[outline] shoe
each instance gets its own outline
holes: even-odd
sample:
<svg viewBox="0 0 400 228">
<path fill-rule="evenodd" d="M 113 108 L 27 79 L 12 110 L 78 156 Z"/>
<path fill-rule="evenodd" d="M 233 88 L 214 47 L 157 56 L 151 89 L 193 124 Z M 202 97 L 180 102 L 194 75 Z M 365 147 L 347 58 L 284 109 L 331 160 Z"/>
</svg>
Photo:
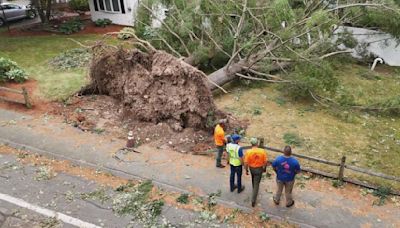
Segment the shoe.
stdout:
<svg viewBox="0 0 400 228">
<path fill-rule="evenodd" d="M 238 189 L 238 193 L 240 193 L 245 190 L 245 186 L 242 186 L 241 189 Z"/>
<path fill-rule="evenodd" d="M 233 192 L 236 188 L 237 190 L 237 185 L 234 185 L 233 189 L 230 191 Z"/>
<path fill-rule="evenodd" d="M 225 166 L 221 164 L 215 167 L 219 168 L 225 168 Z"/>
<path fill-rule="evenodd" d="M 275 205 L 279 205 L 280 202 L 275 200 L 274 198 L 273 201 Z"/>
<path fill-rule="evenodd" d="M 286 205 L 287 209 L 288 208 L 293 206 L 295 202 L 293 200 L 291 203 Z"/>
<path fill-rule="evenodd" d="M 252 207 L 255 207 L 256 203 L 254 202 L 252 202 L 251 206 L 252 204 Z"/>
</svg>

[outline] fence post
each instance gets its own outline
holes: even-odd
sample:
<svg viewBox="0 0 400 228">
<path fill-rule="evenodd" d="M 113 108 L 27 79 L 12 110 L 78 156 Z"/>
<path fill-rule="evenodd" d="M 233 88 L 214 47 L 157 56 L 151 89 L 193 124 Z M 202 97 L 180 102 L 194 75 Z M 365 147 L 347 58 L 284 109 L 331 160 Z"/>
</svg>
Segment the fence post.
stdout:
<svg viewBox="0 0 400 228">
<path fill-rule="evenodd" d="M 346 156 L 343 156 L 341 159 L 340 167 L 338 177 L 339 181 L 343 181 L 344 175 L 345 164 L 346 160 Z"/>
<path fill-rule="evenodd" d="M 30 109 L 31 107 L 32 109 L 32 106 L 29 100 L 28 92 L 27 91 L 25 87 L 22 87 L 22 93 L 24 97 L 26 107 Z"/>
<path fill-rule="evenodd" d="M 264 138 L 259 138 L 259 148 L 263 148 L 264 146 Z"/>
</svg>

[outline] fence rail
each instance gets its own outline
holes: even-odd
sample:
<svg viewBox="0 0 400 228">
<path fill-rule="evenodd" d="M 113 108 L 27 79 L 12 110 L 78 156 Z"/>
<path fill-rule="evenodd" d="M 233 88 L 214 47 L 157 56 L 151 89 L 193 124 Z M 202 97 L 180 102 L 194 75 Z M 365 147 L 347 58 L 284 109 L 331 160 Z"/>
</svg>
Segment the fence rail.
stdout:
<svg viewBox="0 0 400 228">
<path fill-rule="evenodd" d="M 2 101 L 17 103 L 25 105 L 28 108 L 32 108 L 32 104 L 30 102 L 29 96 L 27 91 L 23 86 L 21 90 L 13 89 L 4 87 L 0 87 L 0 91 L 3 91 L 9 93 L 20 94 L 23 96 L 24 100 L 22 101 L 0 96 L 0 100 L 4 100 Z"/>
<path fill-rule="evenodd" d="M 400 182 L 400 177 L 385 174 L 366 169 L 354 166 L 348 165 L 346 163 L 346 156 L 343 156 L 339 162 L 334 162 L 310 156 L 294 153 L 292 153 L 292 156 L 311 161 L 325 164 L 336 167 L 339 167 L 338 173 L 336 174 L 331 173 L 306 167 L 302 167 L 302 170 L 308 172 L 320 175 L 331 178 L 337 179 L 341 181 L 347 182 L 373 189 L 378 189 L 378 187 L 368 183 L 362 181 L 356 180 L 349 178 L 344 177 L 345 169 L 371 176 L 373 176 L 392 181 Z M 259 147 L 263 148 L 267 150 L 279 153 L 283 153 L 284 152 L 280 149 L 264 146 L 264 139 L 260 138 Z M 400 195 L 399 191 L 392 190 L 392 195 Z M 252 146 L 244 146 L 243 149 L 250 149 Z"/>
</svg>

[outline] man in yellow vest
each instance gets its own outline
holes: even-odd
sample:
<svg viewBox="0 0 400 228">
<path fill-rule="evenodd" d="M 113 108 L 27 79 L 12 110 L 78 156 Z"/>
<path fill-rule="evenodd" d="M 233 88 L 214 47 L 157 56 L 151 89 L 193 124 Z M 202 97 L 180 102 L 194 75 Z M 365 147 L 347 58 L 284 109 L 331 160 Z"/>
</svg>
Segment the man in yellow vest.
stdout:
<svg viewBox="0 0 400 228">
<path fill-rule="evenodd" d="M 243 154 L 243 149 L 239 146 L 239 142 L 241 138 L 240 135 L 235 134 L 231 136 L 232 142 L 228 144 L 227 143 L 226 149 L 228 156 L 228 165 L 229 163 L 231 169 L 230 176 L 230 191 L 233 192 L 236 188 L 238 189 L 238 193 L 241 193 L 245 188 L 245 186 L 242 186 L 241 181 L 242 174 Z M 235 174 L 237 177 L 237 185 L 235 185 Z"/>
<path fill-rule="evenodd" d="M 222 119 L 223 120 L 219 120 L 218 123 L 215 128 L 214 133 L 214 138 L 215 144 L 217 148 L 216 161 L 216 167 L 220 168 L 224 168 L 225 166 L 221 164 L 221 161 L 224 150 L 224 147 L 226 143 L 225 134 L 225 130 L 224 132 L 226 120 Z"/>
<path fill-rule="evenodd" d="M 245 157 L 244 160 L 245 165 L 246 175 L 249 175 L 249 169 L 250 169 L 252 181 L 253 190 L 252 193 L 252 207 L 256 206 L 256 201 L 259 190 L 259 186 L 262 178 L 262 173 L 266 170 L 267 162 L 267 154 L 265 150 L 261 148 L 258 148 L 257 144 L 258 142 L 257 138 L 251 138 L 250 141 L 252 148 L 246 151 Z"/>
</svg>

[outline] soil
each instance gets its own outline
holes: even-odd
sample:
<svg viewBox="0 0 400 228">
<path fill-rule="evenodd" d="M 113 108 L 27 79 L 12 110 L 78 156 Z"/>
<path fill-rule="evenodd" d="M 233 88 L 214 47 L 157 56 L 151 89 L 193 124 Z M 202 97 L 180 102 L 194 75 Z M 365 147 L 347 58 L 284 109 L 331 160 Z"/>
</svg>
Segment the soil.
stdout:
<svg viewBox="0 0 400 228">
<path fill-rule="evenodd" d="M 8 32 L 9 31 L 0 32 L 0 36 L 16 37 L 23 36 L 47 36 L 56 34 L 59 35 L 63 35 L 62 33 L 56 32 L 45 31 L 41 29 L 40 24 L 35 26 L 28 29 L 17 28 L 13 28 Z M 112 32 L 117 32 L 126 26 L 116 25 L 112 24 L 105 27 L 97 27 L 94 22 L 93 22 L 89 20 L 85 20 L 84 22 L 85 28 L 77 33 L 73 33 L 73 35 L 99 34 L 104 34 Z M 52 22 L 52 24 L 56 26 L 60 25 L 63 22 L 71 18 L 65 18 L 65 17 Z M 69 35 L 64 35 L 67 36 Z"/>
<path fill-rule="evenodd" d="M 145 53 L 136 49 L 132 50 L 126 50 L 120 49 L 102 53 L 92 61 L 90 74 L 91 82 L 89 86 L 82 90 L 82 94 L 99 94 L 108 95 L 121 102 L 123 107 L 124 116 L 130 119 L 147 122 L 151 122 L 156 124 L 165 122 L 174 130 L 180 132 L 185 128 L 206 129 L 212 126 L 213 121 L 220 118 L 225 118 L 225 114 L 217 110 L 211 93 L 207 85 L 206 77 L 202 72 L 167 53 L 162 51 L 157 51 L 153 53 Z"/>
<path fill-rule="evenodd" d="M 24 87 L 28 91 L 29 99 L 32 105 L 32 109 L 28 109 L 25 105 L 22 104 L 3 101 L 0 101 L 0 108 L 8 109 L 29 114 L 35 116 L 51 111 L 55 105 L 55 104 L 38 97 L 37 95 L 38 83 L 34 80 L 31 79 L 23 83 L 7 82 L 9 83 L 0 84 L 0 86 L 13 89 L 20 90 Z M 22 94 L 17 94 L 4 91 L 0 91 L 0 96 L 6 98 L 24 102 L 24 98 Z"/>
</svg>

